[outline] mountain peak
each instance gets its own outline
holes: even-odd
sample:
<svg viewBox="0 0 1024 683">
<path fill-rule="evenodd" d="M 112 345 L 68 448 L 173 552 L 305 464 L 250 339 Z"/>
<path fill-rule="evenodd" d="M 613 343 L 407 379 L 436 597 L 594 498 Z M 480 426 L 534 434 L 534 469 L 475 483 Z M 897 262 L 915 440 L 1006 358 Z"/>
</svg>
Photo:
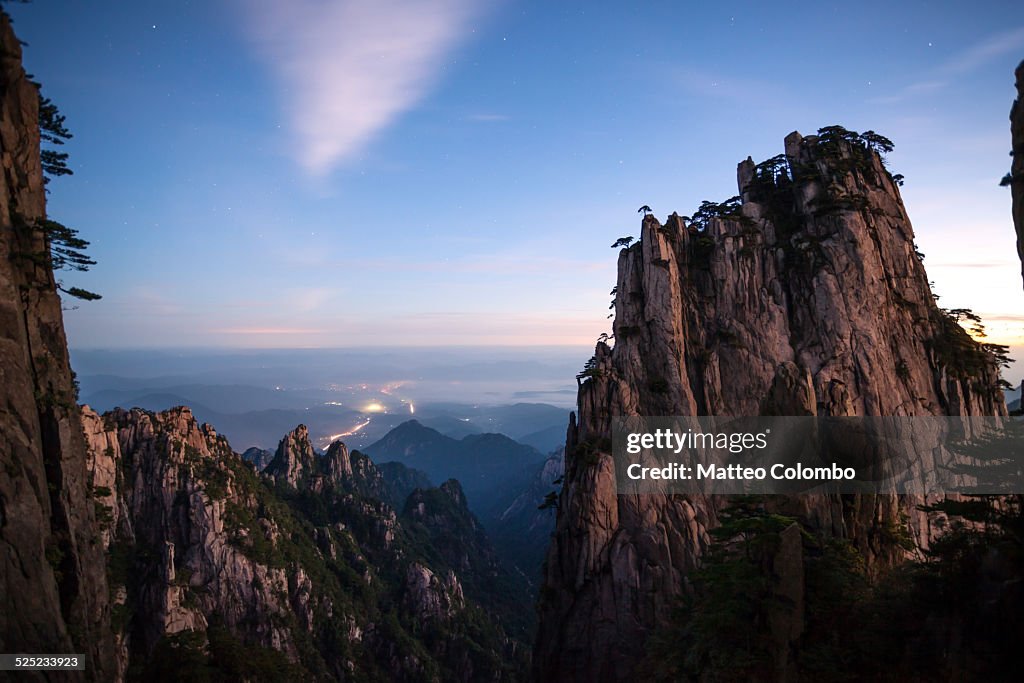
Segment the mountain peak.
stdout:
<svg viewBox="0 0 1024 683">
<path fill-rule="evenodd" d="M 468 509 L 464 492 L 460 483 L 457 479 L 451 478 L 442 483 L 438 488 L 446 494 L 461 508 Z"/>
<path fill-rule="evenodd" d="M 336 485 L 340 483 L 343 478 L 351 477 L 353 472 L 350 454 L 345 444 L 340 439 L 332 442 L 322 460 L 325 474 L 329 481 Z"/>
<path fill-rule="evenodd" d="M 641 241 L 620 252 L 614 309 L 614 348 L 599 344 L 578 389 L 578 424 L 569 426 L 564 483 L 547 567 L 535 658 L 537 680 L 600 679 L 607 670 L 628 678 L 646 637 L 666 616 L 646 598 L 655 585 L 662 604 L 670 604 L 700 561 L 719 506 L 715 499 L 650 495 L 619 498 L 610 459 L 612 416 L 673 415 L 757 416 L 767 412 L 809 415 L 1006 415 L 996 361 L 935 303 L 899 189 L 899 179 L 884 166 L 881 156 L 892 144 L 882 136 L 829 125 L 814 135 L 788 134 L 784 153 L 758 164 L 742 161 L 736 170 L 741 194 L 720 203 L 705 202 L 687 219 L 676 217 L 663 226 L 650 215 L 643 220 Z M 892 562 L 901 550 L 870 545 L 880 526 L 911 518 L 916 529 L 929 527 L 913 504 L 891 499 L 871 503 L 884 512 L 845 523 L 844 534 L 863 549 L 868 565 Z M 803 503 L 810 527 L 842 514 L 825 499 Z M 593 615 L 617 615 L 610 628 Z M 659 528 L 659 541 L 648 542 L 651 528 Z"/>
<path fill-rule="evenodd" d="M 300 424 L 280 441 L 277 450 L 273 459 L 264 471 L 276 480 L 284 482 L 293 487 L 298 487 L 300 481 L 315 471 L 317 455 L 309 439 L 308 429 L 304 424 Z"/>
</svg>

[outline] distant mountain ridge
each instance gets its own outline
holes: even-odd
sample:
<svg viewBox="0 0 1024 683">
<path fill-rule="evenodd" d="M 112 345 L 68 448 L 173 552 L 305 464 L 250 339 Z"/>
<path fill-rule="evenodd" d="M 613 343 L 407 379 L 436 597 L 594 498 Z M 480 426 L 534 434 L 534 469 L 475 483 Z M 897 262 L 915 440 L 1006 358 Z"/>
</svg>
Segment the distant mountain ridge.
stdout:
<svg viewBox="0 0 1024 683">
<path fill-rule="evenodd" d="M 318 446 L 327 447 L 329 435 L 348 433 L 349 444 L 359 449 L 378 440 L 408 417 L 411 400 L 399 402 L 370 388 L 358 393 L 319 388 L 289 390 L 249 384 L 205 384 L 198 380 L 184 381 L 180 377 L 124 378 L 113 376 L 84 376 L 82 401 L 101 413 L 112 409 L 138 407 L 157 412 L 188 405 L 197 419 L 214 424 L 238 447 L 274 448 L 280 435 L 300 423 L 307 424 Z M 489 432 L 502 433 L 548 454 L 563 444 L 568 410 L 543 403 L 517 403 L 493 405 L 476 405 L 468 403 L 428 402 L 416 405 L 416 417 L 421 423 L 455 439 L 471 434 Z M 371 403 L 384 403 L 385 412 L 364 412 L 363 407 Z M 357 432 L 352 427 L 363 424 Z"/>
<path fill-rule="evenodd" d="M 394 428 L 381 439 L 363 450 L 377 462 L 395 461 L 422 471 L 435 482 L 452 478 L 459 479 L 472 508 L 479 510 L 486 497 L 501 483 L 520 478 L 532 467 L 544 461 L 544 455 L 534 448 L 520 443 L 502 434 L 472 434 L 459 439 L 454 439 L 424 425 L 416 420 L 409 420 Z"/>
</svg>

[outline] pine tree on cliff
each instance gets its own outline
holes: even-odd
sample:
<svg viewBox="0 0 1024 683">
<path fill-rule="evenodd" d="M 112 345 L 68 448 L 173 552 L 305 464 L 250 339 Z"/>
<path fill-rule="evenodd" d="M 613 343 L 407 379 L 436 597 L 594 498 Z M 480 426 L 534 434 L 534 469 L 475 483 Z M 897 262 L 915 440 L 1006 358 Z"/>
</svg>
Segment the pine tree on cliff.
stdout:
<svg viewBox="0 0 1024 683">
<path fill-rule="evenodd" d="M 73 137 L 65 125 L 66 118 L 49 98 L 43 96 L 40 91 L 39 99 L 40 159 L 44 175 L 44 183 L 48 184 L 53 178 L 73 174 L 67 163 L 69 153 L 41 147 L 44 142 L 59 147 Z M 77 231 L 47 217 L 39 225 L 45 235 L 49 248 L 51 265 L 54 271 L 71 270 L 83 272 L 97 263 L 85 253 L 90 243 L 79 236 Z M 87 301 L 99 300 L 102 295 L 77 287 L 66 287 L 59 279 L 56 286 L 62 292 L 70 296 Z"/>
</svg>

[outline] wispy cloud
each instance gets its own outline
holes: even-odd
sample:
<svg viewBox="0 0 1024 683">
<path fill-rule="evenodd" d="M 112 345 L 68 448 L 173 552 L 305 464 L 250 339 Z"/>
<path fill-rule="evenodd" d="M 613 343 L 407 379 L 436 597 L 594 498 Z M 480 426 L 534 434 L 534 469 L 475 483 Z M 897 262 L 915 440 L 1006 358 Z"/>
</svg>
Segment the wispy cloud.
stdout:
<svg viewBox="0 0 1024 683">
<path fill-rule="evenodd" d="M 958 53 L 943 65 L 941 71 L 947 75 L 962 75 L 973 71 L 994 59 L 1009 53 L 1019 53 L 1024 46 L 1024 26 L 1018 28 L 993 35 L 978 43 Z"/>
<path fill-rule="evenodd" d="M 322 175 L 359 152 L 375 135 L 421 99 L 435 82 L 448 54 L 465 34 L 479 4 L 466 0 L 294 0 L 249 0 L 239 5 L 246 16 L 249 34 L 261 56 L 275 73 L 297 149 L 298 160 L 311 174 Z"/>
<path fill-rule="evenodd" d="M 917 96 L 926 95 L 942 90 L 959 77 L 972 73 L 989 62 L 1008 54 L 1018 54 L 1024 47 L 1024 26 L 992 35 L 981 41 L 956 53 L 931 72 L 927 78 L 913 83 L 905 87 L 896 94 L 872 99 L 873 103 L 893 103 Z"/>
</svg>

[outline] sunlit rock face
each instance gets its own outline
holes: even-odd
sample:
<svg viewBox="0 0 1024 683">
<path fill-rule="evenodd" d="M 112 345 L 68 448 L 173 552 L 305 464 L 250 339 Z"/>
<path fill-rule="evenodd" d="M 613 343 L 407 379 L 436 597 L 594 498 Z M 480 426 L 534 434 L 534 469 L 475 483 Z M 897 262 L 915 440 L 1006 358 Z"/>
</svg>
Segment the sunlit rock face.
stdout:
<svg viewBox="0 0 1024 683">
<path fill-rule="evenodd" d="M 640 242 L 620 251 L 615 299 L 614 348 L 601 342 L 578 394 L 578 417 L 570 423 L 566 449 L 566 474 L 559 501 L 557 526 L 547 558 L 534 660 L 536 678 L 543 681 L 629 681 L 647 635 L 665 620 L 707 546 L 723 498 L 617 495 L 614 469 L 609 452 L 613 415 L 1005 415 L 996 363 L 981 351 L 965 356 L 953 350 L 963 332 L 935 304 L 896 181 L 870 146 L 834 135 L 804 137 L 795 132 L 785 139 L 785 157 L 777 158 L 774 171 L 747 159 L 738 167 L 739 198 L 719 215 L 692 221 L 673 213 L 663 225 L 653 215 L 643 218 Z M 912 533 L 923 546 L 934 531 L 909 497 L 793 497 L 786 510 L 818 530 L 850 539 L 874 567 L 901 560 L 903 552 L 879 540 L 878 528 L 908 512 Z"/>
</svg>

